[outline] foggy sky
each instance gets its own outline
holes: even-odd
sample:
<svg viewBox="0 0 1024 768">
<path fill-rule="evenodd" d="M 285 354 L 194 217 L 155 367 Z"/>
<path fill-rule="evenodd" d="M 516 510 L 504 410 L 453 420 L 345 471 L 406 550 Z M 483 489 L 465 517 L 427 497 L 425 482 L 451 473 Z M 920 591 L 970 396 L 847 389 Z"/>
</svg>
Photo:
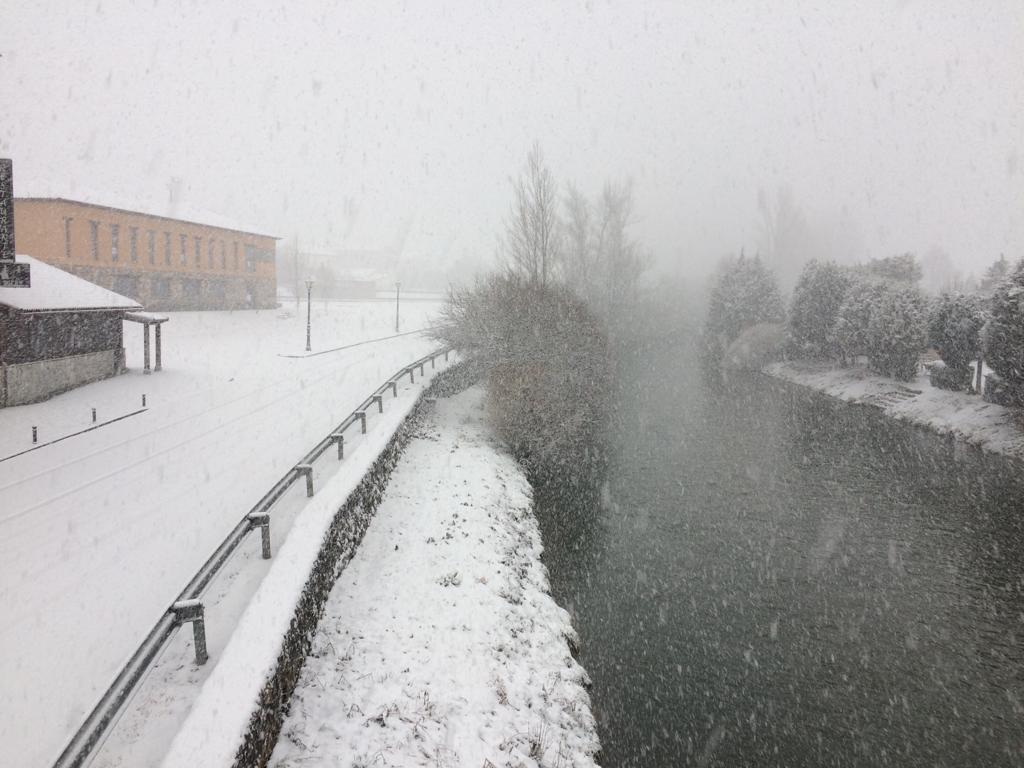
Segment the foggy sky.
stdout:
<svg viewBox="0 0 1024 768">
<path fill-rule="evenodd" d="M 0 155 L 14 157 L 16 194 L 90 199 L 93 191 L 150 212 L 167 213 L 170 180 L 178 177 L 184 206 L 217 213 L 316 249 L 403 247 L 414 258 L 490 257 L 510 198 L 509 177 L 517 173 L 534 138 L 539 140 L 556 176 L 595 193 L 605 178 L 633 178 L 637 199 L 637 232 L 663 264 L 706 265 L 728 251 L 758 248 L 757 192 L 787 186 L 806 215 L 865 257 L 942 247 L 960 267 L 979 272 L 1000 254 L 1024 257 L 1024 7 L 1020 2 L 736 3 L 406 3 L 262 2 L 258 14 L 235 3 L 34 3 L 0 0 Z"/>
</svg>

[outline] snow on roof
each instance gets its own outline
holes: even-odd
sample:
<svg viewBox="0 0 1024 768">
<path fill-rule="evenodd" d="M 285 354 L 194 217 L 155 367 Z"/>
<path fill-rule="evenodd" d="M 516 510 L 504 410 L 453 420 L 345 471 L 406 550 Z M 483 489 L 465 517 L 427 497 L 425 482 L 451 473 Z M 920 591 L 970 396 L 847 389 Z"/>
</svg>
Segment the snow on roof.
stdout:
<svg viewBox="0 0 1024 768">
<path fill-rule="evenodd" d="M 30 287 L 0 287 L 0 305 L 24 311 L 42 311 L 72 309 L 116 309 L 137 310 L 143 308 L 137 302 L 87 281 L 59 268 L 25 255 L 16 255 L 16 262 L 31 264 Z"/>
</svg>

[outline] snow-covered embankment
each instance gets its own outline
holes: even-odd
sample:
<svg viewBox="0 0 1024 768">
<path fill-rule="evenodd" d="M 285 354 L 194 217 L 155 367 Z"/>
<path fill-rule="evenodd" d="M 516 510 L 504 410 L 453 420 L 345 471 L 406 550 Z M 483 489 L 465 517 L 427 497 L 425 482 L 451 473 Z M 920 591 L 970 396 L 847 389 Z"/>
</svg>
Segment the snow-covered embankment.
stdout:
<svg viewBox="0 0 1024 768">
<path fill-rule="evenodd" d="M 915 381 L 905 384 L 871 373 L 863 368 L 836 368 L 823 364 L 801 361 L 771 363 L 763 371 L 770 376 L 807 387 L 847 402 L 875 406 L 889 417 L 931 429 L 940 434 L 947 434 L 988 451 L 1024 461 L 1024 426 L 1021 415 L 1006 407 L 986 402 L 976 395 L 939 389 L 931 386 L 926 375 L 919 376 Z"/>
<path fill-rule="evenodd" d="M 599 746 L 585 685 L 587 674 L 571 656 L 569 645 L 574 633 L 567 613 L 550 597 L 539 530 L 531 508 L 530 488 L 520 468 L 499 446 L 483 422 L 483 390 L 475 388 L 439 402 L 424 418 L 393 473 L 383 500 L 354 559 L 333 587 L 270 764 L 274 766 L 356 765 L 409 766 L 592 766 Z"/>
</svg>

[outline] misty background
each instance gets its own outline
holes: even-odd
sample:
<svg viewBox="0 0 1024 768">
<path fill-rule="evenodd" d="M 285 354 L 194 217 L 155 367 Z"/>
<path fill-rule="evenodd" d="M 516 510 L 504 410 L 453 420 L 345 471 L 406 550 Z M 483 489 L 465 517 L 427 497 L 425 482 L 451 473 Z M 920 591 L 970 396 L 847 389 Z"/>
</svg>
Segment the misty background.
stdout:
<svg viewBox="0 0 1024 768">
<path fill-rule="evenodd" d="M 463 273 L 493 263 L 497 238 L 511 199 L 511 182 L 537 139 L 557 180 L 595 195 L 605 180 L 632 180 L 635 202 L 634 236 L 646 244 L 656 270 L 701 276 L 725 253 L 759 251 L 770 260 L 780 246 L 769 222 L 797 221 L 786 248 L 799 256 L 854 261 L 912 251 L 925 261 L 942 262 L 946 271 L 978 274 L 1002 253 L 1014 260 L 1024 255 L 1024 117 L 1024 10 L 1019 2 L 717 3 L 294 3 L 160 2 L 24 3 L 0 2 L 0 155 L 14 158 L 17 196 L 56 196 L 126 206 L 158 214 L 218 216 L 293 241 L 314 252 L 393 250 L 405 263 L 430 264 Z"/>
</svg>

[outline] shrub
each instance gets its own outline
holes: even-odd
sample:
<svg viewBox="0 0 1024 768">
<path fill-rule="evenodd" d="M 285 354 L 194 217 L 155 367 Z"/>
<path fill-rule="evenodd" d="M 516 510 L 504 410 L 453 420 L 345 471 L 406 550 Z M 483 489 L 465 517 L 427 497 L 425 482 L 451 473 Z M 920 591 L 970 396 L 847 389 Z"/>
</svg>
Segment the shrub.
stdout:
<svg viewBox="0 0 1024 768">
<path fill-rule="evenodd" d="M 806 264 L 793 291 L 788 322 L 788 345 L 792 354 L 816 358 L 836 358 L 840 353 L 833 336 L 840 309 L 850 284 L 850 279 L 846 271 L 832 262 L 821 263 L 813 260 Z"/>
<path fill-rule="evenodd" d="M 937 350 L 946 366 L 957 371 L 953 376 L 960 376 L 980 354 L 980 332 L 985 320 L 981 305 L 976 297 L 953 293 L 946 293 L 939 297 L 933 304 L 929 312 L 928 325 L 928 343 Z"/>
<path fill-rule="evenodd" d="M 996 373 L 1008 392 L 1009 399 L 1018 404 L 1024 405 L 1024 260 L 996 287 L 991 304 L 991 317 L 987 330 L 985 342 L 985 357 L 988 364 Z"/>
<path fill-rule="evenodd" d="M 873 310 L 884 290 L 882 284 L 862 279 L 852 279 L 848 285 L 842 302 L 837 313 L 836 321 L 830 335 L 829 340 L 840 356 L 852 362 L 859 356 L 869 354 L 868 329 Z"/>
<path fill-rule="evenodd" d="M 600 468 L 610 387 L 607 339 L 600 325 L 580 300 L 564 287 L 531 282 L 510 273 L 480 280 L 473 288 L 453 291 L 434 334 L 486 368 L 489 415 L 498 433 L 535 482 L 542 483 L 556 475 L 568 487 L 592 479 Z"/>
<path fill-rule="evenodd" d="M 905 381 L 911 380 L 917 375 L 919 356 L 926 343 L 927 333 L 926 308 L 924 297 L 916 288 L 886 286 L 873 306 L 867 332 L 869 362 L 872 368 L 881 374 Z"/>
<path fill-rule="evenodd" d="M 703 332 L 701 356 L 705 373 L 718 374 L 726 350 L 744 329 L 756 324 L 782 322 L 785 314 L 781 297 L 773 275 L 757 257 L 750 259 L 741 254 L 738 258 L 725 260 L 719 267 L 711 293 L 707 318 Z"/>
</svg>

